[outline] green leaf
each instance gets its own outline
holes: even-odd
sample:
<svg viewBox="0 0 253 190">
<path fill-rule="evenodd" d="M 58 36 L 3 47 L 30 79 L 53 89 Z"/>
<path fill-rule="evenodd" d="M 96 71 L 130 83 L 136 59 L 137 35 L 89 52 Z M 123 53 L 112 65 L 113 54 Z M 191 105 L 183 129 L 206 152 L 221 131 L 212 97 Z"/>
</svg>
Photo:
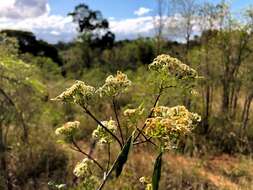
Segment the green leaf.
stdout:
<svg viewBox="0 0 253 190">
<path fill-rule="evenodd" d="M 163 152 L 160 152 L 160 153 L 156 159 L 153 172 L 152 179 L 152 190 L 158 190 L 159 188 L 159 183 L 161 175 L 162 158 L 162 156 Z"/>
<path fill-rule="evenodd" d="M 128 156 L 131 146 L 133 142 L 133 135 L 131 135 L 128 139 L 122 150 L 118 156 L 116 160 L 114 165 L 114 169 L 116 173 L 116 177 L 119 177 L 120 176 L 123 169 L 124 164 L 127 162 Z"/>
</svg>

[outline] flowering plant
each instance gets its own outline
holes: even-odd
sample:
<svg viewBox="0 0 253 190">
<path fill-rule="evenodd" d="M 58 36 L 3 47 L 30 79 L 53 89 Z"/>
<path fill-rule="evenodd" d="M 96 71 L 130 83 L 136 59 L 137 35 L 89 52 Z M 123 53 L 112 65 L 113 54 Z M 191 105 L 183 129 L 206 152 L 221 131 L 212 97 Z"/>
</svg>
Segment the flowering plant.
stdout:
<svg viewBox="0 0 253 190">
<path fill-rule="evenodd" d="M 77 121 L 67 123 L 56 130 L 56 134 L 62 137 L 66 143 L 72 144 L 72 148 L 85 156 L 84 160 L 77 164 L 74 170 L 74 175 L 80 179 L 82 183 L 86 184 L 91 183 L 96 184 L 101 177 L 101 183 L 96 190 L 101 190 L 109 179 L 109 178 L 115 170 L 116 177 L 120 176 L 124 166 L 127 161 L 129 153 L 132 147 L 147 143 L 154 145 L 160 152 L 156 160 L 151 182 L 144 177 L 139 180 L 146 185 L 146 189 L 153 190 L 157 190 L 159 186 L 159 182 L 161 173 L 162 155 L 165 150 L 169 150 L 173 148 L 177 148 L 177 142 L 182 138 L 191 133 L 201 119 L 197 113 L 193 113 L 183 106 L 168 107 L 159 105 L 159 101 L 164 92 L 169 88 L 176 87 L 175 82 L 179 82 L 180 85 L 182 81 L 187 81 L 187 85 L 182 87 L 192 90 L 192 86 L 191 81 L 198 79 L 198 75 L 196 71 L 179 60 L 168 55 L 159 55 L 149 66 L 150 71 L 155 73 L 160 81 L 159 89 L 152 108 L 145 108 L 142 104 L 137 108 L 129 108 L 123 111 L 122 116 L 126 118 L 127 124 L 123 126 L 119 119 L 121 115 L 118 111 L 117 106 L 117 99 L 121 94 L 126 92 L 133 84 L 124 73 L 118 71 L 115 76 L 111 75 L 105 79 L 105 84 L 97 88 L 90 86 L 81 81 L 77 81 L 74 85 L 52 100 L 66 102 L 74 103 L 80 106 L 85 112 L 89 116 L 98 124 L 97 128 L 93 131 L 92 136 L 100 146 L 108 146 L 108 159 L 105 166 L 96 159 L 90 154 L 82 150 L 75 138 L 76 133 L 78 132 L 80 123 Z M 112 99 L 114 114 L 109 120 L 101 121 L 92 113 L 91 108 L 94 99 L 101 99 L 106 96 Z M 119 145 L 120 151 L 115 161 L 111 164 L 110 147 L 116 143 Z M 122 128 L 131 126 L 132 131 L 132 135 L 128 136 L 123 132 Z M 144 115 L 145 110 L 151 110 L 144 121 L 142 128 L 139 124 Z M 93 172 L 95 167 L 99 168 L 102 172 Z"/>
</svg>

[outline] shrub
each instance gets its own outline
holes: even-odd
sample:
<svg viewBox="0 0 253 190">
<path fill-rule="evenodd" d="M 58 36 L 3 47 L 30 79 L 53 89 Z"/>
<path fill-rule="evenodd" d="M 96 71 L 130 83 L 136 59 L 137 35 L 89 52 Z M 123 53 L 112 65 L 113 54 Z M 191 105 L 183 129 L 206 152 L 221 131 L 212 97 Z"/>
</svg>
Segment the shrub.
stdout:
<svg viewBox="0 0 253 190">
<path fill-rule="evenodd" d="M 56 133 L 64 143 L 68 144 L 75 150 L 81 153 L 85 156 L 84 160 L 78 163 L 74 170 L 74 175 L 79 178 L 79 182 L 83 187 L 98 186 L 97 190 L 101 190 L 114 173 L 116 178 L 120 176 L 124 166 L 127 161 L 129 153 L 133 147 L 146 143 L 154 146 L 159 153 L 155 162 L 152 180 L 143 182 L 148 190 L 152 189 L 154 190 L 158 189 L 161 174 L 162 158 L 163 152 L 166 150 L 176 149 L 182 138 L 193 132 L 192 131 L 201 119 L 198 114 L 190 112 L 186 107 L 182 106 L 168 107 L 159 105 L 159 101 L 162 95 L 170 88 L 182 88 L 190 92 L 194 87 L 194 81 L 199 78 L 197 72 L 177 59 L 166 55 L 159 55 L 149 66 L 150 71 L 155 76 L 154 80 L 157 94 L 152 108 L 147 108 L 144 104 L 136 108 L 132 108 L 125 110 L 123 115 L 118 112 L 120 105 L 117 103 L 120 97 L 135 85 L 128 79 L 127 75 L 119 71 L 115 75 L 111 75 L 106 78 L 105 84 L 100 87 L 93 87 L 84 82 L 79 81 L 52 100 L 76 104 L 80 106 L 88 116 L 92 118 L 98 125 L 93 133 L 93 137 L 99 144 L 108 153 L 108 160 L 103 163 L 82 149 L 76 140 L 76 134 L 79 129 L 79 121 L 68 122 L 60 128 L 56 129 Z M 114 110 L 114 118 L 112 117 L 106 121 L 102 121 L 94 114 L 92 110 L 99 101 L 105 101 L 109 99 Z M 119 153 L 114 162 L 111 162 L 111 147 L 116 143 L 120 149 Z M 126 127 L 131 131 L 131 135 L 127 136 L 124 132 Z M 125 120 L 124 126 L 120 119 L 122 116 Z M 139 121 L 143 121 L 143 125 L 139 126 Z M 98 183 L 101 178 L 102 183 Z"/>
</svg>

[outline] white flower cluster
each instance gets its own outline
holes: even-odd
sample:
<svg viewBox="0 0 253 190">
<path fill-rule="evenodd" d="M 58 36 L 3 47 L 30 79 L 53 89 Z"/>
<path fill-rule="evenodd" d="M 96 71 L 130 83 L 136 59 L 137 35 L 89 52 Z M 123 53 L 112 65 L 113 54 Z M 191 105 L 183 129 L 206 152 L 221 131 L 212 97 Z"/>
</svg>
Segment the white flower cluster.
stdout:
<svg viewBox="0 0 253 190">
<path fill-rule="evenodd" d="M 142 105 L 140 105 L 140 106 L 134 109 L 126 109 L 123 113 L 123 114 L 127 119 L 128 123 L 128 127 L 133 127 L 138 123 L 143 115 L 144 111 L 144 109 Z"/>
<path fill-rule="evenodd" d="M 55 134 L 58 136 L 70 137 L 74 135 L 78 130 L 80 125 L 80 122 L 79 121 L 75 121 L 73 122 L 69 122 L 65 123 L 62 127 L 60 127 L 55 130 Z"/>
<path fill-rule="evenodd" d="M 85 84 L 84 82 L 80 81 L 76 81 L 74 85 L 67 89 L 62 93 L 60 95 L 53 99 L 52 100 L 58 101 L 69 102 L 73 102 L 81 105 L 88 102 L 95 94 L 95 88 L 91 86 Z"/>
<path fill-rule="evenodd" d="M 130 85 L 131 87 L 131 82 L 128 78 L 127 75 L 119 71 L 118 71 L 116 75 L 116 76 L 111 75 L 106 78 L 105 83 L 102 87 L 98 89 L 98 93 L 99 92 L 101 96 L 116 96 L 125 91 Z"/>
<path fill-rule="evenodd" d="M 163 141 L 167 141 L 166 144 L 169 141 L 175 141 L 181 137 L 188 134 L 193 130 L 197 123 L 201 121 L 201 117 L 198 114 L 190 112 L 183 106 L 179 106 L 168 108 L 170 107 L 161 106 L 159 106 L 153 109 L 153 115 L 152 117 L 147 119 L 146 122 L 146 126 L 147 126 L 145 130 L 146 135 L 147 135 L 154 138 L 158 138 Z"/>
<path fill-rule="evenodd" d="M 113 139 L 111 136 L 102 126 L 98 125 L 96 129 L 94 130 L 92 134 L 93 138 L 99 140 L 99 144 L 102 144 L 100 145 L 111 143 Z M 115 121 L 111 119 L 108 121 L 102 121 L 101 123 L 109 130 L 114 134 L 116 133 L 117 129 L 117 125 Z"/>
<path fill-rule="evenodd" d="M 162 54 L 155 58 L 153 62 L 149 65 L 149 69 L 168 74 L 173 76 L 179 79 L 196 78 L 198 78 L 198 75 L 196 71 L 176 58 L 174 58 L 168 55 Z"/>
<path fill-rule="evenodd" d="M 150 181 L 152 180 L 145 178 L 147 177 L 142 177 L 139 179 L 140 183 L 144 184 L 146 186 L 145 189 L 146 190 L 152 190 L 152 185 Z"/>
<path fill-rule="evenodd" d="M 73 170 L 74 175 L 80 178 L 86 178 L 91 176 L 92 175 L 91 168 L 91 167 L 93 163 L 93 161 L 87 158 L 84 159 L 79 163 L 75 166 L 74 171 Z"/>
</svg>

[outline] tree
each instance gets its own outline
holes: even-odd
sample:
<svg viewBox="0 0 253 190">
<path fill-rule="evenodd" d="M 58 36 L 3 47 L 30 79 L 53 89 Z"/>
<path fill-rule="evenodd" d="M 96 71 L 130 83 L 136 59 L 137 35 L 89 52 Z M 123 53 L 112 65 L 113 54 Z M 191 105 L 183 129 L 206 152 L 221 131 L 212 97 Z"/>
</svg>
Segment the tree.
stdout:
<svg viewBox="0 0 253 190">
<path fill-rule="evenodd" d="M 186 44 L 185 53 L 185 61 L 188 65 L 187 54 L 189 53 L 190 47 L 190 41 L 193 36 L 193 28 L 195 23 L 196 25 L 197 20 L 198 6 L 196 0 L 172 0 L 172 4 L 174 5 L 174 13 L 176 13 L 180 15 L 180 24 L 178 27 L 179 36 L 180 35 L 182 35 L 184 40 Z"/>
<path fill-rule="evenodd" d="M 179 37 L 183 36 L 183 40 L 185 41 L 184 55 L 183 58 L 185 63 L 189 65 L 190 65 L 191 62 L 190 61 L 188 58 L 190 49 L 190 41 L 193 36 L 194 33 L 193 28 L 197 20 L 196 21 L 198 10 L 198 6 L 196 0 L 171 0 L 172 5 L 173 3 L 174 9 L 174 13 L 175 13 L 179 14 L 180 18 L 180 20 L 178 24 L 177 31 L 179 35 Z M 185 101 L 186 106 L 189 108 L 191 107 L 191 99 L 190 97 L 186 97 L 184 101 Z"/>
<path fill-rule="evenodd" d="M 159 55 L 161 52 L 162 45 L 163 39 L 164 29 L 166 22 L 166 14 L 165 10 L 166 6 L 166 0 L 156 0 L 157 4 L 157 16 L 156 14 L 154 18 L 154 22 L 156 37 L 156 55 Z"/>
<path fill-rule="evenodd" d="M 252 50 L 251 51 L 250 43 L 252 39 L 252 35 L 248 33 L 249 30 L 248 25 L 243 25 L 237 22 L 239 21 L 233 19 L 231 13 L 226 5 L 221 5 L 221 28 L 218 34 L 218 42 L 217 44 L 222 53 L 221 56 L 221 60 L 223 64 L 223 68 L 220 70 L 223 72 L 221 78 L 222 78 L 223 94 L 222 106 L 221 107 L 222 112 L 227 113 L 227 117 L 234 117 L 236 113 L 235 111 L 237 106 L 237 101 L 241 86 L 240 77 L 240 69 L 245 63 L 249 57 Z"/>
<path fill-rule="evenodd" d="M 51 58 L 52 60 L 60 66 L 62 66 L 62 62 L 58 54 L 58 50 L 52 45 L 42 40 L 37 40 L 35 36 L 32 32 L 16 30 L 3 30 L 0 32 L 1 34 L 5 34 L 9 37 L 16 38 L 18 42 L 19 47 L 18 48 L 21 54 L 28 53 L 29 53 L 35 56 L 43 56 Z"/>
<path fill-rule="evenodd" d="M 205 135 L 207 132 L 208 134 L 209 127 L 209 123 L 212 107 L 212 97 L 213 89 L 215 82 L 216 79 L 214 78 L 213 73 L 215 73 L 215 61 L 213 60 L 212 59 L 210 55 L 214 54 L 212 51 L 213 45 L 214 47 L 215 40 L 214 40 L 217 35 L 218 30 L 215 30 L 215 24 L 217 23 L 219 14 L 219 5 L 215 5 L 210 3 L 204 3 L 202 7 L 200 8 L 199 12 L 201 32 L 200 42 L 201 44 L 199 51 L 201 52 L 200 55 L 201 67 L 203 72 L 203 76 L 205 76 L 204 91 L 204 109 L 203 113 L 204 117 L 202 121 Z"/>
<path fill-rule="evenodd" d="M 252 77 L 253 68 L 252 67 L 252 56 L 250 56 L 248 61 L 243 69 L 244 76 L 243 74 L 241 77 L 243 82 L 246 87 L 246 96 L 244 101 L 242 113 L 241 117 L 242 127 L 243 130 L 246 130 L 249 120 L 250 110 L 253 98 L 252 83 L 253 78 Z M 249 36 L 252 36 L 253 34 L 253 7 L 249 7 L 246 11 L 245 15 L 245 19 L 247 24 L 247 32 Z M 252 49 L 253 44 L 252 43 L 252 37 L 251 40 L 249 43 L 249 45 L 251 48 L 249 52 L 250 53 L 252 53 L 253 50 Z"/>
<path fill-rule="evenodd" d="M 83 4 L 80 4 L 76 6 L 73 12 L 69 13 L 68 15 L 72 16 L 74 22 L 78 24 L 78 31 L 82 33 L 82 32 L 87 33 L 91 32 L 95 30 L 104 29 L 108 29 L 109 25 L 108 21 L 105 19 L 103 17 L 100 11 L 94 11 L 90 9 L 87 5 Z"/>
<path fill-rule="evenodd" d="M 29 141 L 29 125 L 27 121 L 29 120 L 30 114 L 37 115 L 33 112 L 34 113 L 29 112 L 31 107 L 38 96 L 36 94 L 43 94 L 43 86 L 37 79 L 38 75 L 38 71 L 35 67 L 25 63 L 22 60 L 18 59 L 18 44 L 15 38 L 10 38 L 5 35 L 1 35 L 0 38 L 0 105 L 0 113 L 1 111 L 0 120 L 0 168 L 1 166 L 0 178 L 2 175 L 6 184 L 3 186 L 8 186 L 7 167 L 7 162 L 6 153 L 8 149 L 7 140 L 9 128 L 14 123 L 17 127 L 21 127 L 23 132 L 21 139 L 26 145 Z M 33 96 L 29 96 L 29 94 L 33 94 Z"/>
<path fill-rule="evenodd" d="M 68 14 L 68 15 L 72 16 L 74 22 L 78 24 L 78 29 L 79 33 L 83 35 L 82 40 L 84 40 L 89 43 L 93 46 L 102 48 L 111 47 L 112 47 L 115 37 L 115 36 L 112 32 L 108 31 L 109 27 L 109 22 L 105 19 L 103 17 L 101 12 L 96 10 L 95 11 L 90 9 L 87 4 L 80 4 L 75 7 L 74 11 Z"/>
</svg>

